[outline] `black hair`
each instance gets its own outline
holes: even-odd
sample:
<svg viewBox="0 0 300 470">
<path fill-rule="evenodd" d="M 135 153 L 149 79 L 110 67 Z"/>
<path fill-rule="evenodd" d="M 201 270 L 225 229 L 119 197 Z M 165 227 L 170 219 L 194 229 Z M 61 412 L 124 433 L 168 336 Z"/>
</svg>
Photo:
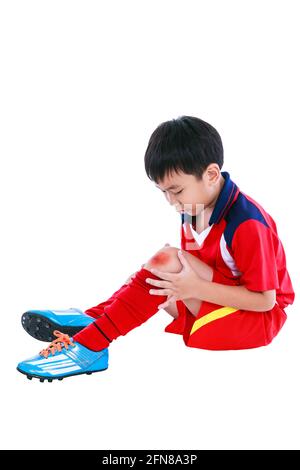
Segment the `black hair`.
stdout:
<svg viewBox="0 0 300 470">
<path fill-rule="evenodd" d="M 163 122 L 155 129 L 150 138 L 144 157 L 145 169 L 148 178 L 156 183 L 164 179 L 165 175 L 173 171 L 178 173 L 180 170 L 185 173 L 194 175 L 197 179 L 201 180 L 203 172 L 212 163 L 217 163 L 221 169 L 223 165 L 223 147 L 221 137 L 217 131 L 213 126 L 197 117 L 187 116 L 179 116 L 178 118 Z"/>
</svg>

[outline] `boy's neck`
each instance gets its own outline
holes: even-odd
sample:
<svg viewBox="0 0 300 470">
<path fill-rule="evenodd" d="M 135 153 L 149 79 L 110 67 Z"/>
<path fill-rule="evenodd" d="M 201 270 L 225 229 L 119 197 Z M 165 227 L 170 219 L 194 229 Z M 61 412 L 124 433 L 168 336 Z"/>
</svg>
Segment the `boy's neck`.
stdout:
<svg viewBox="0 0 300 470">
<path fill-rule="evenodd" d="M 215 206 L 217 200 L 221 192 L 225 182 L 225 178 L 221 175 L 218 183 L 216 189 L 215 194 L 213 199 L 208 205 L 204 207 L 204 210 L 211 211 L 211 213 L 212 213 Z"/>
<path fill-rule="evenodd" d="M 218 183 L 214 198 L 213 199 L 206 207 L 205 205 L 203 212 L 202 217 L 202 225 L 200 229 L 196 229 L 197 233 L 201 233 L 204 230 L 209 227 L 209 221 L 214 209 L 217 200 L 222 189 L 224 185 L 225 181 L 224 177 L 221 174 L 221 177 Z"/>
</svg>

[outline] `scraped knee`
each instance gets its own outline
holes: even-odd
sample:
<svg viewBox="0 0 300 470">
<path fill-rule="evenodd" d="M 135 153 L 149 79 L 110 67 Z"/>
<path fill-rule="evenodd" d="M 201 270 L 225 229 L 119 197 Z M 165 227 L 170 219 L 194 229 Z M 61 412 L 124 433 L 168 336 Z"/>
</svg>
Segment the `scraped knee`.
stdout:
<svg viewBox="0 0 300 470">
<path fill-rule="evenodd" d="M 148 270 L 152 268 L 160 270 L 160 271 L 177 272 L 181 271 L 182 267 L 178 257 L 178 253 L 179 249 L 171 246 L 168 246 L 161 249 L 148 260 L 144 267 Z"/>
</svg>

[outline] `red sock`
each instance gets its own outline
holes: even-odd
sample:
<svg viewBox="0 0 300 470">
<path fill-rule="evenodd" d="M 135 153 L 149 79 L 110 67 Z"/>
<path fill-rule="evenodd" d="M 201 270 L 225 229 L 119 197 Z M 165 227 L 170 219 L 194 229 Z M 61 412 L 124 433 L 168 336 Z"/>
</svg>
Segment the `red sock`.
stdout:
<svg viewBox="0 0 300 470">
<path fill-rule="evenodd" d="M 115 293 L 115 300 L 104 307 L 104 312 L 97 320 L 73 336 L 74 340 L 94 351 L 99 351 L 109 346 L 112 341 L 121 335 L 126 335 L 129 331 L 142 324 L 157 312 L 158 306 L 166 300 L 167 296 L 153 295 L 149 293 L 149 289 L 160 289 L 150 284 L 145 281 L 146 278 L 151 278 L 159 280 L 161 279 L 145 268 L 142 268 L 124 289 L 121 289 Z"/>
<path fill-rule="evenodd" d="M 127 287 L 127 284 L 123 284 L 117 291 L 113 293 L 111 297 L 105 301 L 102 302 L 96 306 L 90 308 L 84 311 L 86 314 L 96 319 L 100 317 L 100 315 L 104 313 L 104 307 L 111 304 L 116 298 L 116 294 L 117 294 L 126 287 Z"/>
</svg>

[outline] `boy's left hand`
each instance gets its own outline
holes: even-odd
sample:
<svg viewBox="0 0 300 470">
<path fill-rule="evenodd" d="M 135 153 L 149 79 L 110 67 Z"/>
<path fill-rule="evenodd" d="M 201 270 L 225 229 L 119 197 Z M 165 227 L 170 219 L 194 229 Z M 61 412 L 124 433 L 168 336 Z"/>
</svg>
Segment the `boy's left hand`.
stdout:
<svg viewBox="0 0 300 470">
<path fill-rule="evenodd" d="M 146 278 L 146 282 L 155 286 L 162 287 L 162 289 L 152 289 L 148 292 L 153 295 L 167 295 L 168 297 L 166 301 L 158 306 L 159 309 L 167 307 L 172 302 L 179 300 L 183 300 L 195 297 L 195 293 L 197 290 L 197 286 L 201 280 L 181 251 L 180 249 L 178 252 L 178 256 L 183 268 L 179 273 L 163 272 L 156 269 L 148 269 L 154 274 L 162 279 L 162 281 L 150 278 Z"/>
</svg>

